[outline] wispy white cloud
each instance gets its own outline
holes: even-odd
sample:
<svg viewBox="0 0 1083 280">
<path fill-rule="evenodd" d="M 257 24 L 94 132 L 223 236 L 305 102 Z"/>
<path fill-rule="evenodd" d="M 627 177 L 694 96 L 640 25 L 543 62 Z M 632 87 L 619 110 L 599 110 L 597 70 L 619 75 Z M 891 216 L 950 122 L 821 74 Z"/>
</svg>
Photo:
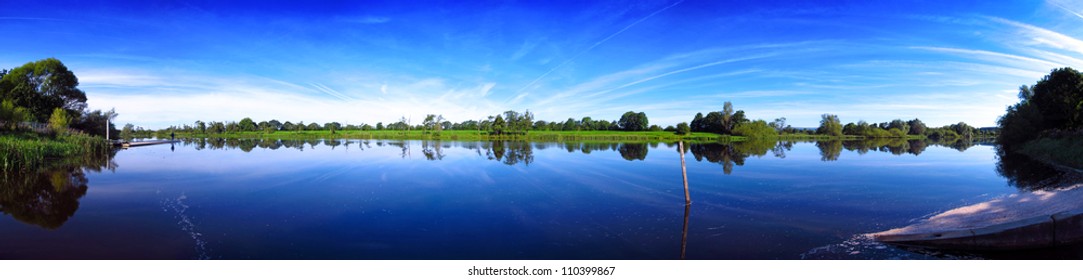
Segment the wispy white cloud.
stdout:
<svg viewBox="0 0 1083 280">
<path fill-rule="evenodd" d="M 1056 7 L 1064 11 L 1081 19 L 1083 19 L 1083 14 L 1066 6 L 1066 5 L 1067 4 L 1062 1 L 1052 0 L 1048 1 L 1045 2 Z M 1070 2 L 1068 3 L 1072 3 L 1074 2 Z"/>
<path fill-rule="evenodd" d="M 322 92 L 337 98 L 344 101 L 350 101 L 354 99 L 352 98 L 351 98 L 341 93 L 322 84 L 318 83 L 310 83 L 313 87 Z"/>
<path fill-rule="evenodd" d="M 439 79 L 407 80 L 389 83 L 374 83 L 370 86 L 355 86 L 345 90 L 334 90 L 337 86 L 322 82 L 313 82 L 307 87 L 283 81 L 254 76 L 224 78 L 190 74 L 132 74 L 142 72 L 135 70 L 113 70 L 101 71 L 89 70 L 81 85 L 88 90 L 90 108 L 116 108 L 120 115 L 116 121 L 120 123 L 132 123 L 151 128 L 188 124 L 196 120 L 211 121 L 236 121 L 247 116 L 259 120 L 277 119 L 281 121 L 327 122 L 336 121 L 354 124 L 397 121 L 402 116 L 415 118 L 428 114 L 442 114 L 449 119 L 458 121 L 474 119 L 508 109 L 485 98 L 497 84 L 491 82 L 465 86 L 451 86 Z M 160 93 L 164 89 L 168 89 L 168 94 Z M 191 83 L 183 88 L 178 85 Z"/>
<path fill-rule="evenodd" d="M 386 23 L 391 21 L 391 18 L 387 17 L 371 16 L 361 16 L 363 17 L 341 18 L 338 19 L 343 22 L 363 24 L 381 24 Z"/>
<path fill-rule="evenodd" d="M 96 71 L 79 73 L 78 80 L 82 83 L 83 87 L 133 87 L 153 85 L 161 85 L 164 81 L 159 77 L 143 74 L 123 71 L 111 70 L 100 70 Z"/>
<path fill-rule="evenodd" d="M 579 52 L 563 62 L 545 72 L 520 89 L 519 92 L 520 92 L 530 89 L 535 84 L 549 75 L 556 70 L 569 64 L 584 54 L 589 52 L 599 46 L 630 29 L 636 25 L 654 16 L 680 4 L 684 2 L 681 0 L 662 8 L 631 23 L 619 30 L 596 42 L 585 49 Z"/>
<path fill-rule="evenodd" d="M 510 59 L 512 61 L 516 61 L 518 60 L 532 51 L 545 39 L 541 38 L 542 39 L 524 41 L 523 43 L 516 52 L 511 55 Z"/>
<path fill-rule="evenodd" d="M 989 17 L 992 21 L 1019 28 L 1018 32 L 1026 40 L 1025 43 L 1032 46 L 1043 46 L 1076 53 L 1083 54 L 1083 41 L 1057 32 L 1027 24 L 996 17 Z"/>
<path fill-rule="evenodd" d="M 648 77 L 618 86 L 612 90 L 620 89 L 640 84 L 661 78 L 673 75 L 715 66 L 737 62 L 758 59 L 774 56 L 774 54 L 762 54 L 728 59 L 706 63 L 689 67 L 674 70 Z"/>
<path fill-rule="evenodd" d="M 940 47 L 913 47 L 916 49 L 927 50 L 937 52 L 959 54 L 993 62 L 1004 65 L 1014 65 L 1020 67 L 1027 67 L 1029 68 L 1038 67 L 1038 69 L 1047 69 L 1064 66 L 1060 63 L 1028 57 L 982 50 L 963 49 Z"/>
<path fill-rule="evenodd" d="M 680 18 L 688 15 L 669 15 L 689 7 L 681 2 L 668 2 L 632 17 L 620 17 L 617 25 L 602 24 L 582 30 L 606 30 L 585 41 L 567 40 L 542 28 L 521 32 L 513 27 L 397 28 L 407 35 L 365 34 L 359 24 L 391 23 L 392 18 L 369 16 L 331 19 L 347 32 L 332 32 L 319 43 L 301 41 L 268 54 L 276 59 L 200 57 L 168 57 L 140 60 L 119 57 L 147 53 L 96 51 L 120 58 L 81 55 L 77 60 L 98 62 L 109 67 L 90 67 L 88 63 L 72 63 L 94 107 L 117 107 L 121 121 L 152 127 L 202 120 L 237 120 L 244 117 L 313 122 L 389 122 L 404 116 L 417 120 L 425 114 L 441 114 L 456 122 L 513 110 L 531 109 L 539 119 L 559 121 L 569 117 L 617 118 L 623 111 L 646 111 L 654 124 L 667 125 L 689 120 L 694 113 L 720 110 L 722 102 L 731 101 L 754 118 L 788 117 L 795 125 L 814 125 L 822 113 L 837 113 L 846 120 L 920 117 L 929 124 L 946 124 L 964 120 L 976 125 L 991 125 L 1006 105 L 1014 102 L 1014 94 L 1000 91 L 1035 82 L 1055 67 L 1070 66 L 1083 68 L 1083 43 L 1064 24 L 977 16 L 887 16 L 891 24 L 877 22 L 865 27 L 878 30 L 871 36 L 852 36 L 847 32 L 827 31 L 792 32 L 806 25 L 767 22 L 763 32 L 731 40 L 727 36 L 744 32 L 705 23 L 718 18 Z M 416 39 L 463 31 L 490 36 L 476 42 Z M 618 51 L 594 57 L 597 51 L 626 38 L 658 38 L 658 42 L 628 42 Z M 1051 1 L 1050 9 L 1063 20 L 1080 16 L 1068 3 Z M 224 69 L 208 70 L 207 61 L 226 61 Z M 809 18 L 800 24 L 835 24 Z M 508 52 L 477 51 L 488 45 Z M 635 34 L 647 30 L 666 30 L 664 34 Z M 576 31 L 555 24 L 551 30 Z M 297 65 L 327 71 L 312 73 Z M 643 28 L 656 23 L 665 28 Z M 393 28 L 399 24 L 367 27 Z M 844 15 L 838 23 L 849 26 Z M 537 67 L 537 72 L 517 71 Z"/>
</svg>

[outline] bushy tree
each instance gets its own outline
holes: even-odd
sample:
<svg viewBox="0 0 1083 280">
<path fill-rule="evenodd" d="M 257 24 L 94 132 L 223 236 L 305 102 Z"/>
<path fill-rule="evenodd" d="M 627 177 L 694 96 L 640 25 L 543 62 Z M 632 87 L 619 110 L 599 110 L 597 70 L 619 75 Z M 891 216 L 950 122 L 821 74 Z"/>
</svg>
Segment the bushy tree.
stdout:
<svg viewBox="0 0 1083 280">
<path fill-rule="evenodd" d="M 1038 138 L 1044 131 L 1053 130 L 1067 130 L 1083 128 L 1082 120 L 1083 104 L 1083 88 L 1080 84 L 1082 74 L 1071 68 L 1056 69 L 1032 86 L 1023 85 L 1019 89 L 1019 102 L 1007 108 L 1007 113 L 998 119 L 999 133 L 997 137 L 997 142 L 1008 151 L 1015 150 L 1019 145 Z"/>
<path fill-rule="evenodd" d="M 691 131 L 696 132 L 704 132 L 706 131 L 706 127 L 703 123 L 704 116 L 703 114 L 698 112 L 693 119 L 690 124 Z"/>
<path fill-rule="evenodd" d="M 908 134 L 913 135 L 924 135 L 927 129 L 926 125 L 920 120 L 916 118 L 915 119 L 908 121 L 909 129 Z"/>
<path fill-rule="evenodd" d="M 776 118 L 776 119 L 768 124 L 771 126 L 777 131 L 781 133 L 785 128 L 787 126 L 786 123 L 787 119 L 784 117 Z"/>
<path fill-rule="evenodd" d="M 494 120 L 492 126 L 491 132 L 498 135 L 504 133 L 504 132 L 506 128 L 506 123 L 503 117 L 499 115 L 497 115 Z"/>
<path fill-rule="evenodd" d="M 251 118 L 245 117 L 238 123 L 239 127 L 240 130 L 245 131 L 255 131 L 257 130 L 257 126 L 256 124 Z"/>
<path fill-rule="evenodd" d="M 275 131 L 283 129 L 282 128 L 283 124 L 279 121 L 275 119 L 273 119 L 267 122 L 270 127 L 271 130 L 275 130 Z M 264 128 L 265 130 L 267 129 L 265 128 Z"/>
<path fill-rule="evenodd" d="M 834 136 L 842 136 L 842 125 L 837 115 L 823 114 L 821 119 L 820 125 L 817 129 L 817 133 L 820 134 Z"/>
<path fill-rule="evenodd" d="M 116 139 L 119 135 L 119 130 L 116 129 L 116 125 L 111 120 L 119 115 L 112 109 L 108 111 L 94 110 L 95 111 L 84 112 L 76 118 L 74 118 L 70 126 L 73 128 L 92 135 L 105 137 L 106 133 L 106 129 L 108 129 L 110 138 Z"/>
<path fill-rule="evenodd" d="M 241 126 L 237 123 L 232 121 L 225 124 L 225 128 L 226 132 L 231 133 L 235 133 L 241 131 Z"/>
<path fill-rule="evenodd" d="M 61 108 L 68 111 L 69 116 L 76 115 L 82 112 L 86 107 L 87 98 L 84 92 L 78 88 L 78 79 L 65 65 L 55 58 L 50 58 L 27 63 L 22 66 L 12 69 L 0 79 L 0 100 L 11 100 L 15 106 L 26 108 L 36 121 L 44 121 L 48 119 L 55 108 Z"/>
<path fill-rule="evenodd" d="M 133 134 L 135 131 L 135 127 L 132 123 L 128 123 L 123 126 L 123 127 L 120 132 L 120 138 L 125 139 L 129 139 L 133 138 Z"/>
<path fill-rule="evenodd" d="M 682 122 L 677 124 L 676 129 L 676 134 L 681 135 L 688 135 L 691 133 L 691 129 L 689 124 L 685 122 Z"/>
<path fill-rule="evenodd" d="M 578 126 L 577 122 L 572 118 L 568 118 L 561 126 L 561 130 L 564 131 L 573 131 L 577 130 Z"/>
<path fill-rule="evenodd" d="M 579 122 L 580 124 L 580 129 L 588 131 L 595 130 L 594 122 L 591 117 L 583 117 L 581 121 Z"/>
<path fill-rule="evenodd" d="M 743 136 L 751 138 L 761 139 L 768 138 L 776 138 L 778 135 L 778 131 L 764 120 L 757 120 L 752 122 L 740 124 L 732 131 L 733 135 Z"/>
<path fill-rule="evenodd" d="M 749 122 L 743 110 L 735 110 L 731 102 L 725 102 L 721 111 L 710 112 L 705 116 L 698 112 L 691 124 L 692 131 L 697 132 L 708 132 L 720 134 L 732 134 L 734 129 L 738 126 Z"/>
<path fill-rule="evenodd" d="M 11 100 L 4 100 L 0 106 L 0 121 L 6 130 L 15 130 L 20 122 L 31 120 L 32 118 L 30 111 L 23 107 L 17 106 Z"/>
<path fill-rule="evenodd" d="M 50 129 L 55 133 L 62 134 L 66 133 L 69 126 L 71 120 L 66 110 L 59 108 L 55 108 L 49 119 L 48 124 Z"/>
<path fill-rule="evenodd" d="M 198 120 L 194 122 L 195 129 L 200 133 L 206 133 L 206 128 L 207 130 L 206 123 Z"/>
<path fill-rule="evenodd" d="M 627 111 L 629 112 L 624 113 L 618 122 L 621 129 L 627 131 L 646 131 L 649 127 L 649 121 L 645 113 L 641 112 L 637 113 L 632 111 Z"/>
<path fill-rule="evenodd" d="M 1083 127 L 1083 74 L 1071 68 L 1060 68 L 1055 70 L 1034 85 L 1031 89 L 1029 101 L 1034 104 L 1043 117 L 1043 127 L 1047 129 L 1065 129 Z"/>
<path fill-rule="evenodd" d="M 891 121 L 885 129 L 889 130 L 894 129 L 898 129 L 904 132 L 905 135 L 905 133 L 910 131 L 910 126 L 907 122 L 900 119 L 896 119 Z"/>
</svg>

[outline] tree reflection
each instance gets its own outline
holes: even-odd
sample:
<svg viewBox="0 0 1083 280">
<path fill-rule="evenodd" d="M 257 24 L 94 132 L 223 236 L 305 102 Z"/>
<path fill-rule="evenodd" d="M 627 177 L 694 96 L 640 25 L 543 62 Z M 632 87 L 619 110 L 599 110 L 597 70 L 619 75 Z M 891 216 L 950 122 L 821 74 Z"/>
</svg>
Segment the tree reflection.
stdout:
<svg viewBox="0 0 1083 280">
<path fill-rule="evenodd" d="M 27 169 L 5 170 L 0 175 L 0 212 L 11 216 L 18 221 L 48 229 L 55 229 L 60 227 L 73 216 L 79 206 L 79 200 L 86 194 L 89 181 L 86 176 L 86 171 L 100 172 L 104 170 L 115 170 L 117 165 L 111 160 L 116 151 L 111 151 L 104 154 L 80 158 L 58 159 L 45 165 Z"/>
<path fill-rule="evenodd" d="M 342 145 L 342 141 L 338 139 L 329 139 L 323 141 L 324 145 L 328 146 L 329 147 L 333 150 L 337 147 L 341 146 Z"/>
<path fill-rule="evenodd" d="M 770 140 L 755 140 L 729 143 L 703 143 L 701 144 L 693 143 L 689 145 L 689 150 L 697 161 L 707 160 L 708 162 L 717 163 L 722 165 L 724 174 L 731 174 L 733 170 L 734 166 L 740 166 L 744 165 L 745 159 L 751 156 L 755 156 L 759 157 L 764 155 L 769 151 L 775 151 L 775 155 L 784 157 L 785 145 L 780 148 L 776 141 Z"/>
<path fill-rule="evenodd" d="M 623 143 L 617 148 L 622 158 L 629 161 L 640 160 L 645 160 L 648 152 L 647 144 L 643 143 Z"/>
<path fill-rule="evenodd" d="M 436 160 L 440 160 L 444 159 L 445 155 L 443 149 L 444 147 L 437 141 L 422 141 L 422 152 L 426 159 L 431 161 Z"/>
<path fill-rule="evenodd" d="M 902 155 L 906 154 L 919 155 L 925 151 L 928 146 L 933 145 L 946 147 L 962 151 L 979 144 L 986 144 L 979 141 L 959 139 L 947 141 L 943 140 L 937 141 L 926 139 L 879 138 L 870 138 L 872 139 L 854 140 L 829 140 L 817 141 L 816 145 L 820 149 L 821 155 L 821 160 L 828 161 L 832 161 L 837 160 L 841 152 L 840 146 L 849 151 L 853 151 L 859 154 L 865 154 L 871 151 L 876 151 L 890 153 L 894 155 Z"/>
<path fill-rule="evenodd" d="M 448 155 L 447 150 L 454 147 L 474 150 L 479 157 L 502 162 L 507 165 L 530 164 L 534 159 L 534 150 L 553 149 L 561 149 L 571 153 L 589 154 L 601 151 L 617 151 L 623 159 L 630 161 L 645 161 L 651 148 L 656 148 L 661 144 L 675 148 L 675 143 L 627 143 L 488 141 L 466 142 L 374 140 L 377 147 L 391 146 L 400 148 L 402 158 L 412 157 L 412 145 L 420 144 L 421 153 L 426 160 L 444 160 Z M 825 140 L 813 143 L 820 150 L 821 161 L 835 161 L 839 159 L 843 149 L 863 154 L 873 151 L 902 155 L 906 154 L 919 155 L 925 151 L 928 146 L 937 145 L 963 151 L 975 145 L 984 143 L 968 140 L 935 141 L 927 139 L 875 138 L 860 140 Z M 763 156 L 769 152 L 775 157 L 784 159 L 798 141 L 780 141 L 761 139 L 749 139 L 748 141 L 719 143 L 690 143 L 685 151 L 692 153 L 697 161 L 707 161 L 721 164 L 725 173 L 730 175 L 735 166 L 742 166 L 748 156 Z M 336 139 L 303 139 L 295 140 L 207 138 L 203 139 L 184 139 L 186 145 L 194 145 L 196 149 L 238 149 L 248 152 L 256 148 L 276 150 L 283 147 L 302 151 L 324 145 L 334 150 L 338 147 L 348 147 L 353 143 L 348 140 Z M 368 140 L 357 142 L 357 147 L 363 150 L 367 147 L 372 148 Z"/>
<path fill-rule="evenodd" d="M 491 160 L 499 161 L 507 165 L 516 165 L 521 163 L 525 166 L 529 166 L 534 160 L 533 147 L 529 142 L 515 141 L 494 141 L 492 142 L 487 142 L 487 146 L 486 157 Z"/>
<path fill-rule="evenodd" d="M 1008 179 L 1009 185 L 1027 191 L 1058 188 L 1078 183 L 1083 182 L 1083 176 L 1074 171 L 1062 170 L 1044 163 L 1036 161 L 1025 155 L 1021 154 L 1004 151 L 1004 148 L 998 146 L 996 150 L 998 160 L 996 168 L 998 173 Z"/>
<path fill-rule="evenodd" d="M 842 141 L 836 140 L 830 140 L 826 141 L 817 141 L 816 144 L 817 148 L 819 148 L 821 157 L 821 161 L 836 161 L 839 157 L 843 148 Z"/>
</svg>

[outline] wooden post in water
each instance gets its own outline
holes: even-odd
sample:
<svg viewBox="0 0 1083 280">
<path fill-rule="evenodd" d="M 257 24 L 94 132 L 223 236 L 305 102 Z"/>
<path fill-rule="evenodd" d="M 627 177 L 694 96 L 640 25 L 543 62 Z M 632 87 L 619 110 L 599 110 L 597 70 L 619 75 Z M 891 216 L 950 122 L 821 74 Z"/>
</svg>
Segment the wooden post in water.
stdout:
<svg viewBox="0 0 1083 280">
<path fill-rule="evenodd" d="M 688 226 L 690 207 L 690 203 L 685 205 L 684 211 L 684 220 L 682 232 L 681 249 L 681 260 L 686 259 L 687 238 L 688 232 Z"/>
<path fill-rule="evenodd" d="M 679 150 L 681 162 L 682 172 L 684 187 L 686 201 L 686 205 L 691 203 L 689 191 L 687 173 L 685 159 L 684 154 L 683 141 L 679 141 Z"/>
<path fill-rule="evenodd" d="M 684 156 L 684 152 L 683 141 L 679 141 L 678 147 L 680 155 L 685 195 L 686 200 L 686 204 L 684 210 L 684 216 L 682 233 L 681 248 L 681 258 L 682 260 L 686 258 L 686 254 L 687 240 L 689 216 L 691 200 L 689 191 L 687 173 L 686 164 Z"/>
</svg>

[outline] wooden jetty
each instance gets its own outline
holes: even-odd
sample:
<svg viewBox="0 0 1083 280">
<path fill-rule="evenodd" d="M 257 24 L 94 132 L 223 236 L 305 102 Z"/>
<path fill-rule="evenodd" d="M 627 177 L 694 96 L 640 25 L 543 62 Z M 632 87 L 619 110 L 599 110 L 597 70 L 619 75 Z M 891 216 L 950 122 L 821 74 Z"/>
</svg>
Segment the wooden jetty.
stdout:
<svg viewBox="0 0 1083 280">
<path fill-rule="evenodd" d="M 163 144 L 170 144 L 180 142 L 176 140 L 160 140 L 138 141 L 133 141 L 135 142 L 120 140 L 122 141 L 113 141 L 113 144 L 115 147 L 126 148 L 144 146 Z"/>
</svg>

